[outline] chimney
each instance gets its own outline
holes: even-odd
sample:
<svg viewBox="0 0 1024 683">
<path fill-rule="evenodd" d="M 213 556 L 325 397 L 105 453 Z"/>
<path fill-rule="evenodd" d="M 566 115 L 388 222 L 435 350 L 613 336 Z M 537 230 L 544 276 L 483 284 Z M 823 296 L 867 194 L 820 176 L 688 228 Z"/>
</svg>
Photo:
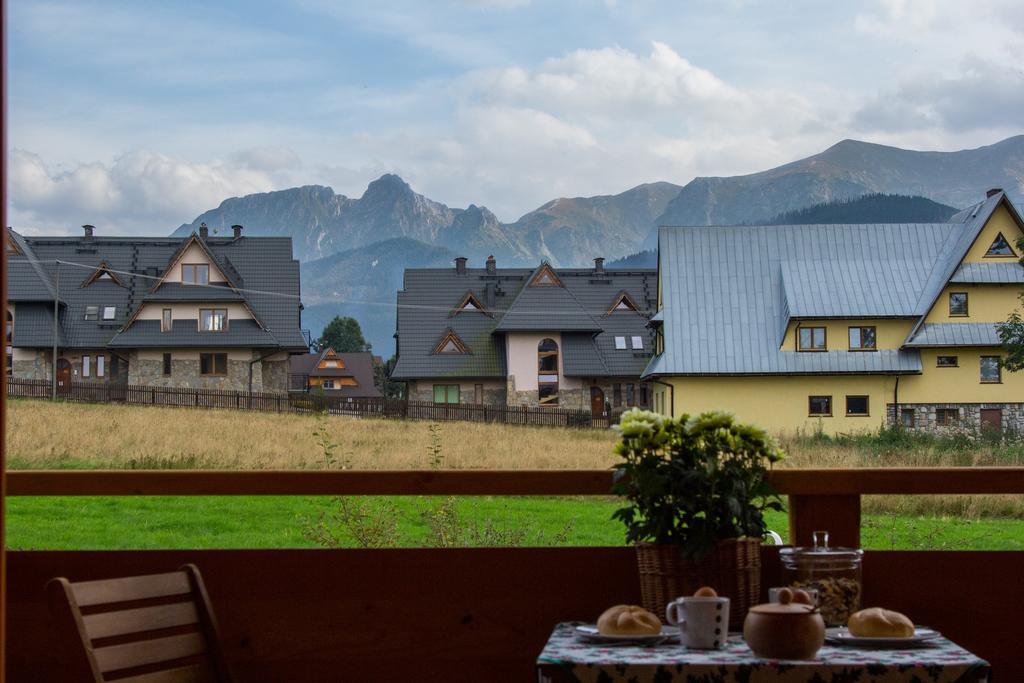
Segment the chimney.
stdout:
<svg viewBox="0 0 1024 683">
<path fill-rule="evenodd" d="M 456 273 L 459 275 L 465 275 L 466 271 L 467 257 L 455 257 L 455 261 Z"/>
<path fill-rule="evenodd" d="M 492 275 L 496 274 L 496 261 L 493 255 L 489 255 L 486 260 L 486 270 L 487 274 Z"/>
<path fill-rule="evenodd" d="M 1003 192 L 1003 188 L 992 188 L 987 191 L 986 196 L 987 198 L 991 198 L 995 195 Z"/>
<path fill-rule="evenodd" d="M 594 260 L 594 275 L 603 275 L 605 271 L 604 268 L 604 263 L 605 259 L 602 257 L 595 257 Z"/>
<path fill-rule="evenodd" d="M 200 226 L 199 231 L 199 238 L 206 240 L 209 236 L 209 230 L 207 225 L 204 221 Z"/>
<path fill-rule="evenodd" d="M 94 231 L 94 226 L 86 224 L 87 225 L 82 225 L 84 232 L 84 240 L 92 240 Z"/>
<path fill-rule="evenodd" d="M 242 233 L 243 227 L 242 225 L 236 225 L 238 224 L 230 226 L 232 227 L 234 239 L 240 238 Z"/>
</svg>

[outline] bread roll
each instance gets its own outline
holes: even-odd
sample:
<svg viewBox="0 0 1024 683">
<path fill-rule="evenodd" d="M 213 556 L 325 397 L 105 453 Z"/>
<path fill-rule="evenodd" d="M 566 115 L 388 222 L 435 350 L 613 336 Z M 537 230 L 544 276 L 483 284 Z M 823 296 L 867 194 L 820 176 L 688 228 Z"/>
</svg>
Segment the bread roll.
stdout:
<svg viewBox="0 0 1024 683">
<path fill-rule="evenodd" d="M 597 627 L 600 634 L 605 635 L 656 635 L 661 633 L 661 621 L 657 616 L 639 606 L 633 605 L 616 605 L 604 611 L 597 621 Z"/>
<path fill-rule="evenodd" d="M 858 637 L 910 637 L 914 635 L 914 624 L 904 615 L 897 612 L 876 607 L 862 610 L 853 614 L 848 621 L 848 629 L 851 635 Z"/>
</svg>

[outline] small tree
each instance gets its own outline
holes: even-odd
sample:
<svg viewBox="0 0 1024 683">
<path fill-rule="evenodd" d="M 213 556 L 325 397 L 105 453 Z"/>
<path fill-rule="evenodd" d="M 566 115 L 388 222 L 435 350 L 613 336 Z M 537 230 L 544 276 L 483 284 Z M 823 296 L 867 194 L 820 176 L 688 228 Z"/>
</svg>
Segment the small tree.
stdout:
<svg viewBox="0 0 1024 683">
<path fill-rule="evenodd" d="M 997 325 L 997 333 L 1006 352 L 1006 356 L 1002 361 L 1002 366 L 1012 372 L 1024 370 L 1024 319 L 1020 312 L 1015 311 L 1011 314 L 1006 322 Z M 1017 241 L 1018 248 L 1024 252 L 1024 238 Z M 1019 296 L 1024 305 L 1024 292 Z M 1021 265 L 1024 266 L 1024 258 L 1021 258 Z"/>
<path fill-rule="evenodd" d="M 318 352 L 328 348 L 333 348 L 337 353 L 367 352 L 371 351 L 371 345 L 365 341 L 358 321 L 351 317 L 335 316 L 325 327 L 320 338 L 315 341 L 313 345 Z"/>
<path fill-rule="evenodd" d="M 385 398 L 393 398 L 398 399 L 403 398 L 404 388 L 404 383 L 391 380 L 390 376 L 397 362 L 397 358 L 394 354 L 392 357 L 380 364 L 374 366 L 375 381 L 377 388 L 381 391 Z"/>
</svg>

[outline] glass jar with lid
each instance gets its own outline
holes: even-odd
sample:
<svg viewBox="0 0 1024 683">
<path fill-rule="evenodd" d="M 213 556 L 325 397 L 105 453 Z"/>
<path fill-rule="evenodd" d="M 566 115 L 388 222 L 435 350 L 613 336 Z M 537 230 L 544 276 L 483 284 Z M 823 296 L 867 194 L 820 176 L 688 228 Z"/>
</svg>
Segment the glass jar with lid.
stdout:
<svg viewBox="0 0 1024 683">
<path fill-rule="evenodd" d="M 786 547 L 779 551 L 783 567 L 783 583 L 794 588 L 812 588 L 818 591 L 818 606 L 828 627 L 845 625 L 852 614 L 860 609 L 862 586 L 862 549 L 829 546 L 828 531 L 814 531 L 813 536 L 813 547 Z"/>
</svg>

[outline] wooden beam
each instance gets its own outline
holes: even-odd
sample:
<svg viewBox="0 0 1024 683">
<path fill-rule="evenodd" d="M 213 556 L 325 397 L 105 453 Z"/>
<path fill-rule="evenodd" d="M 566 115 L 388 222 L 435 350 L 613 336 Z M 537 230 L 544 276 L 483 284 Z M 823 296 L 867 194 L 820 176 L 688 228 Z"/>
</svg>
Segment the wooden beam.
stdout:
<svg viewBox="0 0 1024 683">
<path fill-rule="evenodd" d="M 608 495 L 613 480 L 609 471 L 533 470 L 527 471 L 450 470 L 443 471 L 163 471 L 12 471 L 9 483 L 11 495 L 320 495 Z"/>
<path fill-rule="evenodd" d="M 792 545 L 809 546 L 813 545 L 813 532 L 818 531 L 829 531 L 829 545 L 860 548 L 861 500 L 860 495 L 790 495 L 788 508 L 789 516 L 789 540 Z"/>
<path fill-rule="evenodd" d="M 612 484 L 611 470 L 495 470 L 329 471 L 317 470 L 283 471 L 166 470 L 68 471 L 15 471 L 8 474 L 8 495 L 467 495 L 608 495 Z M 796 496 L 841 496 L 871 494 L 1024 494 L 1024 467 L 980 468 L 896 468 L 779 470 L 772 473 L 772 482 L 781 494 Z"/>
</svg>

